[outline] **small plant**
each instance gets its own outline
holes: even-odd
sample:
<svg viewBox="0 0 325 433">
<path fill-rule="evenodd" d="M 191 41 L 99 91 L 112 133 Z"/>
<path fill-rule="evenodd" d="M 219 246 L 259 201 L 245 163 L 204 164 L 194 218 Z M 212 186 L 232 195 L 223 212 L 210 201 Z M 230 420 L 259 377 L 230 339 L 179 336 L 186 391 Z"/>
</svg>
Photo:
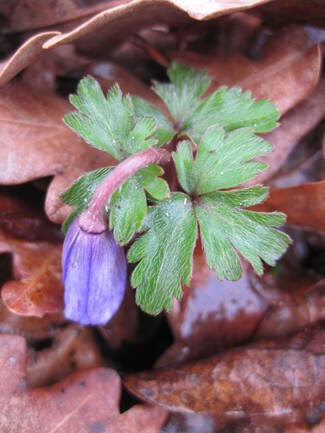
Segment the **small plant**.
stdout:
<svg viewBox="0 0 325 433">
<path fill-rule="evenodd" d="M 272 151 L 271 144 L 256 134 L 267 132 L 276 127 L 279 113 L 274 105 L 267 100 L 254 101 L 249 92 L 243 93 L 239 88 L 221 87 L 207 97 L 203 97 L 211 82 L 205 72 L 190 69 L 174 62 L 167 72 L 171 83 L 155 83 L 153 88 L 167 106 L 172 122 L 154 106 L 139 97 L 123 95 L 118 85 L 113 86 L 106 98 L 95 78 L 87 77 L 80 81 L 76 95 L 69 97 L 77 111 L 65 115 L 64 121 L 89 144 L 111 155 L 117 162 L 116 167 L 106 167 L 87 173 L 76 181 L 61 197 L 62 201 L 75 208 L 63 226 L 66 233 L 63 256 L 63 278 L 65 286 L 65 313 L 68 318 L 82 323 L 97 324 L 106 323 L 114 314 L 122 301 L 127 279 L 126 259 L 135 265 L 130 281 L 136 291 L 136 302 L 146 313 L 157 314 L 172 307 L 173 298 L 180 299 L 182 295 L 182 283 L 190 285 L 194 248 L 200 234 L 207 263 L 214 270 L 219 279 L 238 280 L 242 272 L 238 253 L 247 260 L 259 275 L 263 273 L 263 261 L 273 267 L 289 245 L 291 238 L 276 228 L 285 222 L 285 214 L 256 212 L 246 209 L 263 201 L 268 193 L 268 188 L 258 185 L 253 187 L 238 189 L 240 185 L 265 169 L 267 165 L 254 159 Z M 163 167 L 174 164 L 175 178 L 165 182 Z"/>
</svg>

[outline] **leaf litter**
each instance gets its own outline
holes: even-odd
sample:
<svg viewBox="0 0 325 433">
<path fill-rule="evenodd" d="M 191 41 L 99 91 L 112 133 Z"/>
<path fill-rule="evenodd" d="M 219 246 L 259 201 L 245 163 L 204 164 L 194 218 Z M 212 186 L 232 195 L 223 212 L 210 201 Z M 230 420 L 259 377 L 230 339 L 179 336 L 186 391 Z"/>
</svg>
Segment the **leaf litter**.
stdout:
<svg viewBox="0 0 325 433">
<path fill-rule="evenodd" d="M 1 33 L 0 112 L 0 170 L 1 290 L 0 319 L 1 345 L 0 430 L 6 433 L 43 431 L 114 432 L 197 432 L 276 433 L 281 429 L 286 433 L 322 432 L 324 428 L 324 313 L 325 309 L 324 172 L 324 79 L 322 75 L 322 50 L 317 38 L 309 36 L 325 26 L 325 8 L 321 1 L 289 0 L 230 2 L 194 2 L 163 1 L 154 6 L 143 0 L 130 2 L 55 2 L 48 6 L 41 2 L 15 2 L 14 6 L 0 6 L 6 30 Z M 62 315 L 62 293 L 60 261 L 61 238 L 59 225 L 71 210 L 57 198 L 74 180 L 87 171 L 111 164 L 112 159 L 103 160 L 103 154 L 88 147 L 62 123 L 62 117 L 71 110 L 66 95 L 74 92 L 78 80 L 89 73 L 98 79 L 105 92 L 117 81 L 123 91 L 133 93 L 162 108 L 161 102 L 150 89 L 149 76 L 160 81 L 166 77 L 163 67 L 133 42 L 136 34 L 145 36 L 153 54 L 158 49 L 169 61 L 173 59 L 207 71 L 214 80 L 213 86 L 235 85 L 251 91 L 255 97 L 267 97 L 278 105 L 283 115 L 278 128 L 265 135 L 275 151 L 258 159 L 270 166 L 253 181 L 271 184 L 271 194 L 258 210 L 286 212 L 294 243 L 276 268 L 257 278 L 247 265 L 239 282 L 220 282 L 206 264 L 199 246 L 195 250 L 193 279 L 182 300 L 173 302 L 171 313 L 152 318 L 137 310 L 133 291 L 128 290 L 118 316 L 99 331 L 67 324 Z M 311 136 L 317 158 L 308 160 L 309 180 L 302 163 L 295 164 L 296 153 L 311 145 L 306 136 Z M 119 374 L 123 376 L 128 391 L 123 391 L 119 410 L 120 384 Z M 63 56 L 58 52 L 66 43 L 74 45 Z M 134 69 L 134 58 L 142 65 Z"/>
</svg>

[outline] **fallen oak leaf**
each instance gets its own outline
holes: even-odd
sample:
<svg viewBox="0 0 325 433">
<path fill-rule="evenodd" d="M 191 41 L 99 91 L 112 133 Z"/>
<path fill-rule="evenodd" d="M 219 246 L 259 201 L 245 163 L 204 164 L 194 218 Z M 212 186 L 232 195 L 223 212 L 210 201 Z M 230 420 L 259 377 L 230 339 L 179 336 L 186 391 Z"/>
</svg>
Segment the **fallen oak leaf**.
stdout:
<svg viewBox="0 0 325 433">
<path fill-rule="evenodd" d="M 253 207 L 256 209 L 266 211 L 272 211 L 276 209 L 278 211 L 285 212 L 287 216 L 287 224 L 302 228 L 302 229 L 325 233 L 325 181 L 321 181 L 319 182 L 313 182 L 286 188 L 271 189 L 268 197 L 264 203 Z"/>
<path fill-rule="evenodd" d="M 18 184 L 39 178 L 63 173 L 69 168 L 77 168 L 82 167 L 86 169 L 93 164 L 105 163 L 105 154 L 89 147 L 64 125 L 62 118 L 72 108 L 67 101 L 50 93 L 40 92 L 19 83 L 14 83 L 0 90 L 0 126 L 1 130 L 0 165 L 0 183 L 5 185 Z"/>
<path fill-rule="evenodd" d="M 201 20 L 211 19 L 219 16 L 252 8 L 257 5 L 270 1 L 271 0 L 243 0 L 239 4 L 237 0 L 216 2 L 204 2 L 197 0 L 189 2 L 182 0 L 160 0 L 153 3 L 149 0 L 135 0 L 125 3 L 122 2 L 116 6 L 108 9 L 96 15 L 71 31 L 55 36 L 42 46 L 46 49 L 53 48 L 57 46 L 77 40 L 95 31 L 99 40 L 104 36 L 100 33 L 105 33 L 105 39 L 110 41 L 111 46 L 121 41 L 125 36 L 131 33 L 135 33 L 140 29 L 148 25 L 155 23 L 166 23 L 171 25 L 175 25 L 181 23 L 187 23 L 190 19 Z"/>
<path fill-rule="evenodd" d="M 249 420 L 256 426 L 271 425 L 280 428 L 292 423 L 305 422 L 309 407 L 315 407 L 325 400 L 325 373 L 323 364 L 325 349 L 325 331 L 313 329 L 296 335 L 288 340 L 276 342 L 259 342 L 228 351 L 212 357 L 178 367 L 135 374 L 125 378 L 124 382 L 128 390 L 144 401 L 157 404 L 171 411 L 187 413 L 203 413 L 213 415 L 219 428 L 243 420 Z"/>
<path fill-rule="evenodd" d="M 6 84 L 14 77 L 28 66 L 38 59 L 44 50 L 42 48 L 43 43 L 47 40 L 54 36 L 59 34 L 59 32 L 55 32 L 50 32 L 40 33 L 34 36 L 29 39 L 22 45 L 18 49 L 10 58 L 4 65 L 0 71 L 0 87 Z"/>
<path fill-rule="evenodd" d="M 255 338 L 282 338 L 293 333 L 320 322 L 325 319 L 325 280 L 323 279 L 310 286 L 305 283 L 309 280 L 305 275 L 298 275 L 296 280 L 287 283 L 286 290 L 276 289 L 277 293 L 269 292 L 270 286 L 264 282 L 263 293 L 259 292 L 269 300 L 269 306 L 267 311 L 259 323 L 255 333 Z M 255 281 L 255 286 L 259 283 Z M 261 281 L 258 286 L 261 287 Z M 252 278 L 256 279 L 252 274 Z"/>
<path fill-rule="evenodd" d="M 123 414 L 119 414 L 120 378 L 114 370 L 100 368 L 76 373 L 59 383 L 50 387 L 26 390 L 26 375 L 25 371 L 26 357 L 26 344 L 23 338 L 16 336 L 1 335 L 0 340 L 0 399 L 1 403 L 0 428 L 1 433 L 55 433 L 91 433 L 95 432 L 106 433 L 140 433 L 159 433 L 160 428 L 166 417 L 166 412 L 158 407 L 140 406 L 135 406 Z"/>
<path fill-rule="evenodd" d="M 273 151 L 265 156 L 261 157 L 259 160 L 268 164 L 268 168 L 264 171 L 256 176 L 253 180 L 246 183 L 247 186 L 264 182 L 277 172 L 281 166 L 285 163 L 286 159 L 298 144 L 300 140 L 322 120 L 325 116 L 325 79 L 321 78 L 319 83 L 309 97 L 294 108 L 281 119 L 281 123 L 279 127 L 273 131 L 264 136 L 273 146 Z"/>
<path fill-rule="evenodd" d="M 6 31 L 11 33 L 27 31 L 48 26 L 63 24 L 70 21 L 77 21 L 88 17 L 106 8 L 108 1 L 96 2 L 100 4 L 92 2 L 73 0 L 57 0 L 54 2 L 44 2 L 41 0 L 19 0 L 14 2 L 9 13 L 7 13 Z"/>
<path fill-rule="evenodd" d="M 322 59 L 319 45 L 311 45 L 307 34 L 303 28 L 293 27 L 284 30 L 275 34 L 264 46 L 260 57 L 256 60 L 252 60 L 240 54 L 234 54 L 226 57 L 192 52 L 171 52 L 170 57 L 174 60 L 192 67 L 205 68 L 213 80 L 206 94 L 213 92 L 222 85 L 231 86 L 237 86 L 245 90 L 250 90 L 255 99 L 268 99 L 275 103 L 282 115 L 307 97 L 316 85 L 320 74 Z"/>
<path fill-rule="evenodd" d="M 1 296 L 4 303 L 10 311 L 20 315 L 42 317 L 46 314 L 60 313 L 63 309 L 63 288 L 61 270 L 61 254 L 62 248 L 61 244 L 51 244 L 47 242 L 28 242 L 21 240 L 9 238 L 0 232 L 0 253 L 8 252 L 12 254 L 13 258 L 13 272 L 16 280 L 7 282 L 2 286 Z"/>
<path fill-rule="evenodd" d="M 281 269 L 277 277 L 271 272 L 266 272 L 262 277 L 257 277 L 248 267 L 244 267 L 244 272 L 242 278 L 235 282 L 219 281 L 213 271 L 209 269 L 197 247 L 194 260 L 193 278 L 189 287 L 183 288 L 184 294 L 182 301 L 174 304 L 173 309 L 167 316 L 175 341 L 159 359 L 156 364 L 158 368 L 178 365 L 192 360 L 204 358 L 227 348 L 242 344 L 254 338 L 283 338 L 324 320 L 325 316 L 325 299 L 324 280 L 316 283 L 316 279 L 298 270 L 296 266 L 288 266 L 284 260 L 281 264 Z"/>
<path fill-rule="evenodd" d="M 199 359 L 213 354 L 227 347 L 231 347 L 244 342 L 253 334 L 267 307 L 266 302 L 255 292 L 250 283 L 247 266 L 243 265 L 243 277 L 237 281 L 218 281 L 215 272 L 208 267 L 201 246 L 197 245 L 194 255 L 192 280 L 189 287 L 183 287 L 183 299 L 179 302 L 174 302 L 173 309 L 166 315 L 175 339 L 173 345 L 165 352 L 156 365 L 158 367 L 172 366 L 195 359 Z"/>
<path fill-rule="evenodd" d="M 0 298 L 0 334 L 6 334 L 19 335 L 27 339 L 28 342 L 36 343 L 53 337 L 57 329 L 62 327 L 65 320 L 62 314 L 48 314 L 41 318 L 20 316 L 11 312 L 3 303 Z"/>
<path fill-rule="evenodd" d="M 18 184 L 43 177 L 55 175 L 53 182 L 63 183 L 65 189 L 74 180 L 86 171 L 112 164 L 112 158 L 100 151 L 90 147 L 63 124 L 62 117 L 72 109 L 68 102 L 50 93 L 40 92 L 19 83 L 13 83 L 0 90 L 0 128 L 1 132 L 0 145 L 0 184 L 6 185 L 11 184 Z M 62 217 L 56 215 L 57 209 L 53 207 L 50 200 L 46 199 L 46 212 L 51 220 L 62 222 Z"/>
</svg>

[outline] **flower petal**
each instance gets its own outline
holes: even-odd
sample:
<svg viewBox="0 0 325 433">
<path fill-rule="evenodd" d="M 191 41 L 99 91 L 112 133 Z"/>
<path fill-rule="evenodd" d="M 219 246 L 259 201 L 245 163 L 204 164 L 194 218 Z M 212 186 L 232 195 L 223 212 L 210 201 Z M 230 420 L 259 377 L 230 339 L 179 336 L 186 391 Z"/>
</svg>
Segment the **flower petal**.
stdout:
<svg viewBox="0 0 325 433">
<path fill-rule="evenodd" d="M 91 323 L 97 323 L 105 324 L 115 313 L 118 309 L 123 299 L 125 290 L 127 273 L 126 261 L 124 249 L 117 245 L 112 232 L 107 231 L 99 235 L 92 235 L 97 237 L 94 240 L 92 254 L 92 271 L 90 275 L 89 283 L 88 316 Z"/>
<path fill-rule="evenodd" d="M 84 231 L 79 227 L 78 221 L 74 221 L 70 226 L 65 239 L 62 258 L 63 268 L 63 280 L 65 287 L 65 316 L 69 319 L 84 324 L 105 324 L 115 314 L 123 299 L 126 283 L 127 271 L 125 254 L 123 249 L 117 245 L 112 232 L 106 231 L 100 234 L 91 234 Z"/>
</svg>

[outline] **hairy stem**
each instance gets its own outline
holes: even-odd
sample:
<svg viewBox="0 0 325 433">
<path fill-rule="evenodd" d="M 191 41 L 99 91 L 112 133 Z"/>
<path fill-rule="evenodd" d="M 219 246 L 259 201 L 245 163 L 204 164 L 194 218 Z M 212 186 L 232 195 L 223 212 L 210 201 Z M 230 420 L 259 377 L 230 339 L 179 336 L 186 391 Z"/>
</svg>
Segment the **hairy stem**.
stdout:
<svg viewBox="0 0 325 433">
<path fill-rule="evenodd" d="M 87 210 L 86 210 L 80 215 L 79 222 L 80 227 L 84 230 L 91 233 L 101 233 L 107 229 L 107 217 L 105 217 L 104 207 L 111 197 L 115 190 L 119 188 L 124 182 L 138 171 L 152 163 L 159 163 L 164 164 L 170 160 L 170 153 L 166 150 L 162 149 L 150 148 L 129 157 L 120 163 L 114 170 L 110 172 L 97 189 L 93 197 Z"/>
</svg>

